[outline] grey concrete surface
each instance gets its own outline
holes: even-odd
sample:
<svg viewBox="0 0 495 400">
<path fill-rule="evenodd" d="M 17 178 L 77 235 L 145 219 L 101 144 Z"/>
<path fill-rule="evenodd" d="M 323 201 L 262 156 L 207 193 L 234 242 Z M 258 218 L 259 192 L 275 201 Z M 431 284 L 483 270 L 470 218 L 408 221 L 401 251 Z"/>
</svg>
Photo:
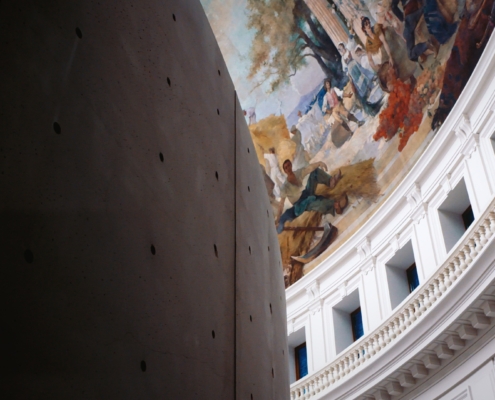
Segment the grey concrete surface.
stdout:
<svg viewBox="0 0 495 400">
<path fill-rule="evenodd" d="M 240 146 L 253 146 L 246 127 L 236 110 L 235 91 L 201 5 L 197 0 L 87 1 L 41 0 L 1 1 L 0 6 L 1 89 L 0 178 L 0 282 L 2 326 L 0 394 L 6 399 L 251 399 L 288 399 L 285 302 L 276 235 L 265 212 L 269 205 L 259 201 L 265 190 L 255 158 L 243 157 Z M 251 242 L 252 258 L 246 256 L 244 246 Z M 243 185 L 249 182 L 251 192 L 245 193 Z M 248 314 L 253 316 L 253 323 L 245 323 Z"/>
</svg>

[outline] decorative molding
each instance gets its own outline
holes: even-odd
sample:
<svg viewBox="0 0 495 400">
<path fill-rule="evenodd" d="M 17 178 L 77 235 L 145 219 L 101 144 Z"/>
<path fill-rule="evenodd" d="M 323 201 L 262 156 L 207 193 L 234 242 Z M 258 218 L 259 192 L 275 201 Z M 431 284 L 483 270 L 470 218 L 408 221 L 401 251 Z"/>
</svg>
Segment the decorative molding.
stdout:
<svg viewBox="0 0 495 400">
<path fill-rule="evenodd" d="M 340 301 L 341 300 L 345 297 L 346 297 L 348 293 L 347 288 L 347 281 L 344 281 L 338 288 L 340 297 Z"/>
<path fill-rule="evenodd" d="M 442 188 L 445 195 L 448 195 L 452 189 L 452 186 L 450 181 L 451 175 L 450 173 L 447 173 L 441 180 L 440 184 Z"/>
<path fill-rule="evenodd" d="M 361 260 L 363 260 L 370 255 L 371 251 L 371 242 L 368 236 L 367 236 L 357 245 L 356 249 L 359 255 Z"/>
</svg>

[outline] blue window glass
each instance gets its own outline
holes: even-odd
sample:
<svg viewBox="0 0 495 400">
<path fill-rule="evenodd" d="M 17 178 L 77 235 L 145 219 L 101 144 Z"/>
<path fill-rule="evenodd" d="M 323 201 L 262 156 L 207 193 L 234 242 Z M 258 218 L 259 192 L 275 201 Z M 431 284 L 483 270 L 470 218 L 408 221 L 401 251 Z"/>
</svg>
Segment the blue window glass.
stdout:
<svg viewBox="0 0 495 400">
<path fill-rule="evenodd" d="M 295 348 L 296 368 L 296 379 L 300 379 L 307 375 L 308 375 L 308 371 L 307 352 L 306 343 L 303 343 L 303 344 Z"/>
<path fill-rule="evenodd" d="M 419 285 L 419 280 L 415 263 L 414 262 L 406 271 L 407 277 L 410 293 L 414 291 Z"/>
<path fill-rule="evenodd" d="M 362 309 L 358 308 L 350 314 L 352 327 L 353 338 L 354 342 L 364 335 L 364 329 L 363 327 L 361 310 Z"/>
</svg>

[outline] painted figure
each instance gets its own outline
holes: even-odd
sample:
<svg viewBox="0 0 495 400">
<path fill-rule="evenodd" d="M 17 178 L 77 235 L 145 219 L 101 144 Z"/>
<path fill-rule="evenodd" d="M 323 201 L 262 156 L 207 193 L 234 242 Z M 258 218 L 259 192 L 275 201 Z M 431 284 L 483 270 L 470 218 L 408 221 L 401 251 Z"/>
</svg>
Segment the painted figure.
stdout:
<svg viewBox="0 0 495 400">
<path fill-rule="evenodd" d="M 342 63 L 344 72 L 348 75 L 351 80 L 356 97 L 357 97 L 362 108 L 368 115 L 373 116 L 377 115 L 381 107 L 381 101 L 383 97 L 383 91 L 377 87 L 376 80 L 376 75 L 372 70 L 368 70 L 362 67 L 353 57 L 350 51 L 346 47 L 344 43 L 340 43 L 338 46 L 338 50 L 342 57 Z M 376 92 L 375 88 L 376 86 L 380 93 Z M 370 97 L 372 93 L 374 97 Z"/>
<path fill-rule="evenodd" d="M 297 170 L 305 167 L 308 165 L 307 154 L 302 143 L 302 136 L 300 131 L 295 127 L 297 126 L 292 126 L 290 131 L 292 135 L 291 140 L 295 143 L 296 147 L 294 158 L 292 162 L 293 168 Z"/>
<path fill-rule="evenodd" d="M 327 172 L 327 166 L 322 162 L 313 163 L 304 168 L 293 171 L 291 160 L 285 160 L 283 164 L 283 170 L 288 177 L 280 189 L 282 197 L 277 215 L 277 232 L 282 233 L 285 223 L 293 220 L 306 211 L 316 211 L 325 214 L 342 214 L 343 210 L 347 205 L 348 201 L 346 194 L 338 201 L 323 196 L 315 195 L 317 184 L 323 184 L 333 189 L 341 178 L 341 174 L 340 169 L 338 175 L 330 176 Z M 293 206 L 282 213 L 286 197 Z M 303 179 L 309 175 L 308 180 L 305 186 L 303 184 Z"/>
<path fill-rule="evenodd" d="M 285 180 L 285 178 L 280 170 L 277 157 L 275 152 L 275 148 L 269 148 L 269 153 L 264 155 L 265 161 L 266 159 L 265 166 L 267 174 L 274 183 L 273 193 L 276 198 L 280 198 L 280 187 Z"/>
<path fill-rule="evenodd" d="M 431 43 L 427 42 L 416 43 L 415 30 L 420 20 L 423 16 L 423 5 L 421 0 L 392 0 L 391 7 L 393 12 L 400 21 L 404 21 L 404 27 L 403 36 L 406 42 L 407 50 L 409 59 L 413 61 L 418 61 L 419 57 L 424 57 L 420 60 L 423 61 L 425 57 L 432 54 L 436 54 L 436 51 Z M 404 11 L 403 11 L 398 7 L 400 2 Z"/>
<path fill-rule="evenodd" d="M 356 122 L 360 127 L 365 121 L 360 121 L 351 113 L 346 109 L 342 103 L 341 98 L 347 97 L 348 98 L 352 97 L 352 94 L 346 94 L 341 90 L 332 86 L 331 80 L 327 78 L 324 82 L 324 86 L 326 90 L 323 102 L 322 111 L 327 114 L 332 115 L 335 121 L 332 126 L 332 140 L 337 148 L 341 147 L 352 135 L 352 132 L 348 124 L 349 121 Z"/>
</svg>

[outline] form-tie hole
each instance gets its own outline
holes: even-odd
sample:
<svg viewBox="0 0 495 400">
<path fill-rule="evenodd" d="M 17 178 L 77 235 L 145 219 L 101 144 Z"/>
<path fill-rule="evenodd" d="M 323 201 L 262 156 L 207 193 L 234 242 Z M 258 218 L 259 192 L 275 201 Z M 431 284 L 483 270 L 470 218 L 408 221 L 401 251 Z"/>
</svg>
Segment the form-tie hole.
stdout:
<svg viewBox="0 0 495 400">
<path fill-rule="evenodd" d="M 218 71 L 218 75 L 221 76 L 221 73 L 219 69 Z"/>
<path fill-rule="evenodd" d="M 27 249 L 26 249 L 24 253 L 24 257 L 26 262 L 30 264 L 33 263 L 34 259 L 34 256 L 31 250 Z"/>
<path fill-rule="evenodd" d="M 164 162 L 164 157 L 162 153 L 160 151 L 159 155 L 159 158 L 161 162 Z"/>
<path fill-rule="evenodd" d="M 175 14 L 172 14 L 173 20 L 176 21 L 176 17 Z"/>
<path fill-rule="evenodd" d="M 251 247 L 249 245 L 248 250 L 249 248 L 249 254 L 251 254 Z"/>
<path fill-rule="evenodd" d="M 146 363 L 143 359 L 140 364 L 140 365 L 142 372 L 145 372 L 146 370 Z"/>
<path fill-rule="evenodd" d="M 269 306 L 270 308 L 270 312 L 272 315 L 272 306 L 271 302 Z"/>
<path fill-rule="evenodd" d="M 220 115 L 220 112 L 218 108 L 217 110 L 217 114 Z"/>
<path fill-rule="evenodd" d="M 216 180 L 218 181 L 219 180 L 219 176 L 217 170 L 215 173 Z"/>
<path fill-rule="evenodd" d="M 216 244 L 214 244 L 214 252 L 216 257 L 218 258 L 218 252 Z"/>
<path fill-rule="evenodd" d="M 76 27 L 75 31 L 78 38 L 81 39 L 82 37 L 82 30 L 81 32 L 80 28 Z"/>
<path fill-rule="evenodd" d="M 252 316 L 250 314 L 250 320 L 252 323 Z"/>
<path fill-rule="evenodd" d="M 156 250 L 154 245 L 151 245 L 150 249 L 152 254 L 153 255 L 157 254 L 156 253 Z"/>
<path fill-rule="evenodd" d="M 216 331 L 212 330 L 212 338 L 215 339 L 215 332 Z"/>
<path fill-rule="evenodd" d="M 58 122 L 54 122 L 53 127 L 53 128 L 55 132 L 55 133 L 60 134 L 61 134 L 61 127 L 59 123 Z"/>
<path fill-rule="evenodd" d="M 167 82 L 170 87 L 171 85 L 171 81 L 169 77 L 167 77 Z"/>
</svg>

